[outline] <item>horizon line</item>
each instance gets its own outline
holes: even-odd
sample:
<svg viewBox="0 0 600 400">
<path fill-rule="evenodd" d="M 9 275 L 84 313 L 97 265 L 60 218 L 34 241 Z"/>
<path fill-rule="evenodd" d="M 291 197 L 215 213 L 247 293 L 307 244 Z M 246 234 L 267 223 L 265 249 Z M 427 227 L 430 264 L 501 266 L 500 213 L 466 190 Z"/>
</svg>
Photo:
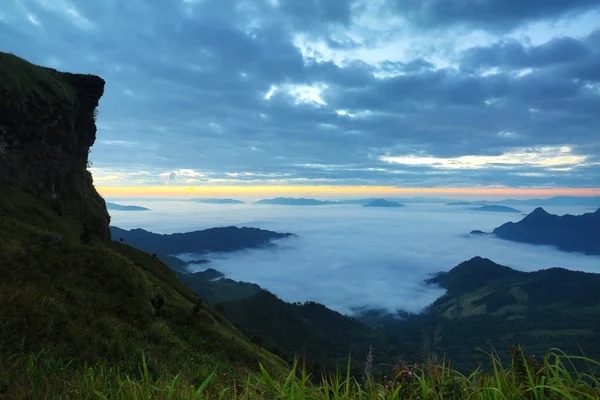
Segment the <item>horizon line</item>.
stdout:
<svg viewBox="0 0 600 400">
<path fill-rule="evenodd" d="M 437 194 L 460 195 L 512 195 L 523 196 L 532 195 L 549 197 L 558 196 L 568 196 L 587 197 L 600 196 L 600 188 L 541 188 L 537 187 L 523 188 L 497 187 L 444 188 L 430 187 L 425 188 L 384 186 L 270 186 L 263 185 L 255 186 L 172 186 L 168 185 L 162 186 L 95 186 L 97 192 L 104 197 L 154 196 L 177 197 L 202 194 L 207 196 L 230 195 L 259 195 L 263 194 L 276 195 L 290 194 L 315 195 L 369 195 L 378 194 L 383 195 L 406 194 Z"/>
</svg>

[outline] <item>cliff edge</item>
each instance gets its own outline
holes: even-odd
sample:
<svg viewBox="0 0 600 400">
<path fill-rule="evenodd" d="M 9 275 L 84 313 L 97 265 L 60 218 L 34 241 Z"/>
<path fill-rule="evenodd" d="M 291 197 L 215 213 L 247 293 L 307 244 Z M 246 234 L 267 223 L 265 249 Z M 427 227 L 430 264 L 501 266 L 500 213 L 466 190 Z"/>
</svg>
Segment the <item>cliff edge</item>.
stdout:
<svg viewBox="0 0 600 400">
<path fill-rule="evenodd" d="M 96 138 L 95 111 L 104 90 L 105 80 L 93 75 L 83 75 L 59 72 L 53 69 L 36 66 L 11 54 L 0 52 L 0 182 L 3 192 L 8 191 L 6 184 L 34 193 L 36 197 L 48 202 L 57 214 L 76 222 L 82 236 L 86 230 L 90 238 L 110 242 L 109 220 L 104 201 L 98 194 L 93 186 L 91 174 L 87 170 L 89 150 Z"/>
</svg>

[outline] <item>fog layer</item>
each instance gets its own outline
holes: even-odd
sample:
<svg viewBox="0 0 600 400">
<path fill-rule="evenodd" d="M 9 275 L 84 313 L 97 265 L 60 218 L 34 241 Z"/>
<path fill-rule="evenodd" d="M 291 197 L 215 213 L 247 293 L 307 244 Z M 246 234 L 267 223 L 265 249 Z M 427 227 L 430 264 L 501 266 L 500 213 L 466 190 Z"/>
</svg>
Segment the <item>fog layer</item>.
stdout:
<svg viewBox="0 0 600 400">
<path fill-rule="evenodd" d="M 423 280 L 433 273 L 449 270 L 459 263 L 475 256 L 487 257 L 498 263 L 524 271 L 556 267 L 600 273 L 600 257 L 563 252 L 548 246 L 536 246 L 511 242 L 495 238 L 467 235 L 473 229 L 489 231 L 503 223 L 523 219 L 522 215 L 501 213 L 469 211 L 469 207 L 417 204 L 397 209 L 375 209 L 352 205 L 297 207 L 258 205 L 220 205 L 165 201 L 134 204 L 149 207 L 151 211 L 140 213 L 111 211 L 112 225 L 126 229 L 141 228 L 160 233 L 183 232 L 221 226 L 246 226 L 298 234 L 297 238 L 280 240 L 275 247 L 211 256 L 212 267 L 222 272 L 229 278 L 256 283 L 287 301 L 317 301 L 343 313 L 351 313 L 354 307 L 369 307 L 418 312 L 445 292 L 441 289 L 424 285 Z M 561 215 L 566 213 L 579 214 L 589 211 L 584 207 L 546 207 L 547 211 Z M 525 214 L 535 207 L 519 207 Z"/>
</svg>

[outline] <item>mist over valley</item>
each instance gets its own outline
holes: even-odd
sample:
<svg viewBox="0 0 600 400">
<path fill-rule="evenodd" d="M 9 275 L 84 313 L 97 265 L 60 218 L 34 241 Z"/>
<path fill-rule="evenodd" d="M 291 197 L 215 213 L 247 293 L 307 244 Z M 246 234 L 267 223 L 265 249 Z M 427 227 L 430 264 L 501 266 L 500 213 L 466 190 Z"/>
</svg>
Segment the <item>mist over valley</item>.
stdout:
<svg viewBox="0 0 600 400">
<path fill-rule="evenodd" d="M 532 271 L 554 267 L 591 272 L 600 272 L 600 257 L 560 251 L 554 247 L 516 243 L 490 236 L 468 235 L 474 229 L 490 232 L 508 221 L 518 222 L 524 217 L 520 214 L 472 211 L 470 205 L 448 207 L 443 204 L 414 203 L 399 209 L 361 207 L 357 205 L 324 205 L 317 207 L 293 207 L 247 204 L 205 204 L 165 200 L 151 202 L 152 210 L 142 214 L 111 211 L 112 225 L 125 229 L 140 228 L 158 233 L 174 233 L 229 226 L 261 228 L 277 232 L 291 232 L 298 236 L 276 240 L 270 248 L 251 249 L 230 253 L 214 253 L 201 256 L 210 260 L 210 264 L 190 265 L 191 272 L 214 268 L 233 280 L 255 283 L 288 302 L 316 301 L 342 313 L 351 314 L 358 308 L 382 308 L 392 312 L 398 311 L 419 312 L 446 292 L 435 285 L 427 285 L 423 282 L 436 273 L 449 270 L 460 263 L 475 256 L 480 256 L 521 271 Z M 589 212 L 586 206 L 544 206 L 548 212 L 560 215 Z M 536 206 L 518 205 L 525 214 L 533 211 Z M 187 262 L 197 258 L 195 254 L 178 255 Z M 144 206 L 144 201 L 137 200 L 134 204 Z"/>
</svg>

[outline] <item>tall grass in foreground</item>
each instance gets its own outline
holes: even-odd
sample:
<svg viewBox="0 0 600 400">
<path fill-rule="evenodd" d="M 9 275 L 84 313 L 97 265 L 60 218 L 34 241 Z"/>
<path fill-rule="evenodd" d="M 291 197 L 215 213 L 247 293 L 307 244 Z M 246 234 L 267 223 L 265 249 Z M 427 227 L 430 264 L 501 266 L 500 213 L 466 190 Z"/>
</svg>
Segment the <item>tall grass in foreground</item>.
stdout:
<svg viewBox="0 0 600 400">
<path fill-rule="evenodd" d="M 0 359 L 0 398 L 13 399 L 211 399 L 311 399 L 328 400 L 435 399 L 455 400 L 470 399 L 600 399 L 600 380 L 592 371 L 599 369 L 600 363 L 584 357 L 570 356 L 553 349 L 540 361 L 534 356 L 527 357 L 520 348 L 510 347 L 511 363 L 503 366 L 497 353 L 490 353 L 492 370 L 484 373 L 479 368 L 467 376 L 451 369 L 446 360 L 436 364 L 395 366 L 389 375 L 378 379 L 368 376 L 356 378 L 350 376 L 350 362 L 346 371 L 322 377 L 319 384 L 313 384 L 304 367 L 295 362 L 287 378 L 276 380 L 261 366 L 259 375 L 249 375 L 242 380 L 220 376 L 217 370 L 199 380 L 181 376 L 169 377 L 150 376 L 144 356 L 142 356 L 137 377 L 121 373 L 105 364 L 77 367 L 71 363 L 44 359 L 37 355 L 8 360 Z M 578 370 L 575 365 L 586 365 L 589 372 Z"/>
</svg>

